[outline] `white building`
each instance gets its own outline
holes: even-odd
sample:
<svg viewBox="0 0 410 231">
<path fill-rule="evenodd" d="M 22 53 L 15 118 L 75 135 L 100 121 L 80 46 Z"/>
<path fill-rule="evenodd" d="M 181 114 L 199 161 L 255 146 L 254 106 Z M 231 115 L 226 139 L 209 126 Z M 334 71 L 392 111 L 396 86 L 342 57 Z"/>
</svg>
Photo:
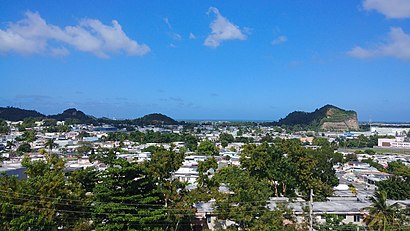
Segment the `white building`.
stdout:
<svg viewBox="0 0 410 231">
<path fill-rule="evenodd" d="M 384 126 L 380 126 L 382 127 L 377 126 L 373 126 L 370 128 L 372 133 L 376 133 L 379 135 L 387 135 L 394 136 L 398 135 L 402 136 L 405 132 L 406 134 L 410 131 L 410 127 L 388 126 L 390 127 Z"/>
<path fill-rule="evenodd" d="M 404 141 L 404 137 L 397 137 L 393 139 L 388 139 L 382 138 L 384 139 L 378 139 L 378 147 L 389 148 L 409 149 L 410 149 L 410 142 L 406 142 Z"/>
</svg>

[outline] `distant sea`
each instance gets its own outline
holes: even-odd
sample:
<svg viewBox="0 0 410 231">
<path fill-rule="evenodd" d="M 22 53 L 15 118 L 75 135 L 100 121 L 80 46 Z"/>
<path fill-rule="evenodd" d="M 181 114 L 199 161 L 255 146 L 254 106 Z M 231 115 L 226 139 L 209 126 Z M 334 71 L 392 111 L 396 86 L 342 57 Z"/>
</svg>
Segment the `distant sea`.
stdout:
<svg viewBox="0 0 410 231">
<path fill-rule="evenodd" d="M 212 122 L 275 122 L 275 120 L 260 120 L 242 119 L 228 119 L 230 120 L 224 119 L 176 119 L 177 121 L 194 122 L 203 122 L 207 121 Z"/>
</svg>

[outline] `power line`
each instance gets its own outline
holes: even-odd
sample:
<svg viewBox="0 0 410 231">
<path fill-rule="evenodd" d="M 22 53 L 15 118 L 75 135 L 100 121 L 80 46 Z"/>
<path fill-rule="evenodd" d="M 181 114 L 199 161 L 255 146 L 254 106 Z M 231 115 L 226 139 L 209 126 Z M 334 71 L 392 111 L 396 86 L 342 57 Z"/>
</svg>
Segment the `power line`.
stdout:
<svg viewBox="0 0 410 231">
<path fill-rule="evenodd" d="M 0 190 L 0 192 L 11 193 L 29 196 L 32 197 L 37 197 L 43 199 L 47 199 L 58 200 L 74 202 L 81 202 L 86 203 L 87 201 L 75 199 L 71 199 L 59 198 L 43 196 L 18 192 L 7 191 L 5 190 Z M 165 205 L 159 204 L 139 203 L 132 203 L 112 202 L 103 202 L 93 201 L 94 203 L 111 204 L 127 205 L 132 206 L 151 206 L 162 207 Z M 269 204 L 270 201 L 266 200 L 262 200 L 264 201 L 254 201 L 234 202 L 222 201 L 216 202 L 219 204 L 244 204 L 261 203 L 265 203 Z"/>
<path fill-rule="evenodd" d="M 164 223 L 164 221 L 161 221 L 161 223 L 148 223 L 142 222 L 143 225 L 164 225 L 175 224 L 175 222 L 172 222 Z M 0 212 L 0 214 L 7 215 L 9 215 L 9 217 L 14 218 L 11 216 L 17 215 L 15 216 L 22 215 L 26 216 L 28 214 L 18 213 L 10 213 Z M 71 221 L 77 221 L 80 219 L 76 218 L 64 218 L 64 220 Z M 178 224 L 193 224 L 191 223 L 181 222 Z M 128 221 L 116 221 L 117 223 L 121 223 L 121 222 L 125 223 Z M 55 227 L 54 225 L 40 225 L 42 226 L 46 226 Z M 85 221 L 87 221 L 86 219 Z"/>
<path fill-rule="evenodd" d="M 73 199 L 58 198 L 52 197 L 42 196 L 30 194 L 17 192 L 12 192 L 4 190 L 0 190 L 0 192 L 11 193 L 23 195 L 35 197 L 46 199 L 58 200 L 74 202 L 74 201 L 79 202 L 87 202 L 83 200 Z M 151 204 L 135 203 L 120 203 L 112 202 L 112 204 L 117 204 L 135 206 L 155 206 L 160 207 L 164 205 L 155 204 Z M 111 202 L 106 202 L 109 203 Z M 100 203 L 99 201 L 98 203 Z M 101 203 L 103 203 L 102 201 Z"/>
<path fill-rule="evenodd" d="M 11 203 L 8 203 L 9 205 L 14 206 L 26 208 L 38 209 L 39 210 L 47 210 L 57 212 L 74 213 L 83 214 L 102 215 L 111 215 L 124 216 L 129 215 L 144 216 L 148 216 L 163 215 L 161 214 L 153 214 L 135 213 L 131 213 L 133 214 L 127 213 L 116 213 L 102 212 L 82 211 L 70 210 L 51 208 L 46 208 L 35 206 L 20 205 Z M 175 215 L 182 215 L 180 216 L 187 215 L 188 214 L 172 214 Z M 4 202 L 3 205 L 5 204 Z"/>
<path fill-rule="evenodd" d="M 52 201 L 48 201 L 54 205 L 72 206 L 76 206 L 90 208 L 94 208 L 97 206 L 90 205 L 74 204 L 70 204 L 60 203 Z M 150 210 L 193 210 L 190 208 L 179 208 L 181 209 L 173 208 L 159 207 L 158 209 L 152 208 L 141 208 L 139 209 Z M 7 195 L 0 195 L 0 197 L 14 199 L 19 200 L 30 201 L 43 202 L 43 201 L 36 199 L 32 199 L 24 198 L 14 197 Z M 87 201 L 83 201 L 81 202 L 88 203 L 97 203 L 106 204 L 107 206 L 118 205 L 123 205 L 125 204 L 110 202 L 105 202 Z M 131 208 L 115 208 L 118 209 L 125 209 L 123 210 L 130 209 Z M 60 198 L 53 198 L 57 200 Z M 31 195 L 34 196 L 36 195 Z M 143 205 L 145 204 L 140 204 Z"/>
<path fill-rule="evenodd" d="M 98 212 L 89 211 L 73 210 L 60 209 L 52 208 L 45 208 L 36 206 L 32 206 L 22 205 L 5 202 L 3 202 L 3 205 L 17 206 L 18 207 L 29 208 L 43 210 L 51 210 L 57 212 L 75 213 L 82 214 L 103 215 L 118 215 L 123 216 L 128 215 L 145 216 L 162 215 L 160 214 L 155 214 L 133 213 L 120 213 L 102 212 L 104 213 Z M 250 214 L 265 211 L 269 208 L 264 208 L 266 209 L 253 209 L 249 211 L 242 211 L 243 213 Z M 180 216 L 190 216 L 194 214 L 184 213 L 174 213 L 171 215 Z M 220 213 L 216 212 L 212 212 L 213 215 L 229 215 L 231 212 Z M 164 209 L 154 210 L 157 211 L 162 211 L 167 210 L 165 207 Z M 180 209 L 174 209 L 177 211 Z M 69 205 L 64 204 L 64 205 L 69 206 Z M 147 210 L 145 209 L 140 209 L 143 210 Z M 125 209 L 127 208 L 123 208 L 121 209 Z M 186 209 L 182 209 L 180 210 L 184 210 Z M 209 212 L 205 212 L 203 213 L 207 213 Z"/>
</svg>

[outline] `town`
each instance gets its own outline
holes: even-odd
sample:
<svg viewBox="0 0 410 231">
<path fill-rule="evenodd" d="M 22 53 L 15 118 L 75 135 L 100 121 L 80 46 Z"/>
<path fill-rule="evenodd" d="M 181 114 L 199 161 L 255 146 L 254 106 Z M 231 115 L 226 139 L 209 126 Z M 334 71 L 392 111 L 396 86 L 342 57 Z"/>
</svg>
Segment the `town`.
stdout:
<svg viewBox="0 0 410 231">
<path fill-rule="evenodd" d="M 28 118 L 18 121 L 1 120 L 0 151 L 2 158 L 0 171 L 4 174 L 0 181 L 1 202 L 9 206 L 2 210 L 2 221 L 4 225 L 24 211 L 41 212 L 50 217 L 52 221 L 66 219 L 68 223 L 58 225 L 64 229 L 72 228 L 80 222 L 84 230 L 98 227 L 98 222 L 124 225 L 129 218 L 122 219 L 124 210 L 129 212 L 129 216 L 140 211 L 149 212 L 152 220 L 139 222 L 163 228 L 168 226 L 175 230 L 217 230 L 230 228 L 268 230 L 279 227 L 287 229 L 343 230 L 358 230 L 379 227 L 382 223 L 399 231 L 409 226 L 410 190 L 410 124 L 363 123 L 353 129 L 345 128 L 333 121 L 337 129 L 331 128 L 329 115 L 323 123 L 328 129 L 306 129 L 302 126 L 291 126 L 262 122 L 204 121 L 179 122 L 175 124 L 167 124 L 163 121 L 150 121 L 143 125 L 136 125 L 112 123 L 77 123 L 72 119 Z M 137 188 L 124 189 L 133 184 L 117 178 L 119 174 L 132 175 L 138 179 L 150 176 L 162 192 L 161 199 L 131 199 L 139 196 Z M 47 185 L 47 171 L 57 171 L 57 164 L 64 176 L 60 184 L 67 186 L 72 176 L 82 189 L 76 192 L 85 196 L 74 198 Z M 383 203 L 395 213 L 384 221 L 377 221 L 372 212 L 376 203 Z M 40 177 L 46 189 L 38 188 L 20 191 L 12 180 L 29 181 Z M 27 204 L 24 198 L 30 198 L 41 205 Z M 163 209 L 162 214 L 151 209 L 153 204 Z M 45 228 L 48 224 L 45 219 L 35 224 Z M 326 106 L 326 110 L 336 111 L 340 109 Z M 105 182 L 110 176 L 118 182 Z M 124 195 L 117 193 L 115 188 L 123 190 Z M 155 214 L 166 218 L 153 219 Z"/>
</svg>

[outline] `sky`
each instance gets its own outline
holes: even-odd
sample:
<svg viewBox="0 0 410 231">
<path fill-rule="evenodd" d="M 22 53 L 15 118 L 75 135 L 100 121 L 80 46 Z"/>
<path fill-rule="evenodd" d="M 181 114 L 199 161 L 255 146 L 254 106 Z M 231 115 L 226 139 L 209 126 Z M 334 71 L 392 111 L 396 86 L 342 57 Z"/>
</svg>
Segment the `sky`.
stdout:
<svg viewBox="0 0 410 231">
<path fill-rule="evenodd" d="M 105 1 L 54 0 L 50 1 L 3 0 L 0 7 L 0 106 L 12 106 L 36 110 L 45 114 L 57 114 L 68 108 L 76 108 L 97 117 L 134 118 L 150 113 L 159 112 L 177 119 L 264 120 L 276 120 L 295 110 L 312 111 L 326 104 L 357 111 L 360 121 L 410 122 L 410 0 L 348 0 L 338 1 L 316 0 L 225 1 L 187 0 L 174 1 L 160 0 L 139 1 L 135 0 Z"/>
</svg>

